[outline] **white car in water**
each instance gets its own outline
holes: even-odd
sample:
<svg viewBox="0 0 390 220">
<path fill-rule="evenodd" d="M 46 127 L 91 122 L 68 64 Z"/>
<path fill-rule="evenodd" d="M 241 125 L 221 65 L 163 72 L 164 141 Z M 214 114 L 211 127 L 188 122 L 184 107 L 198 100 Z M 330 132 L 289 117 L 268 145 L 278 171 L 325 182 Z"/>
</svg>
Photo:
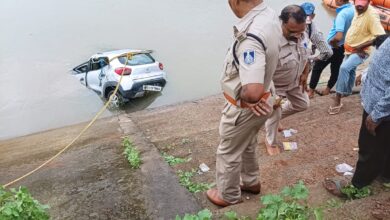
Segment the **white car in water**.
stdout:
<svg viewBox="0 0 390 220">
<path fill-rule="evenodd" d="M 80 81 L 83 85 L 99 94 L 103 98 L 107 100 L 113 94 L 115 87 L 118 85 L 121 75 L 124 74 L 117 93 L 112 99 L 112 105 L 119 107 L 131 99 L 143 96 L 150 92 L 161 92 L 167 81 L 166 74 L 163 70 L 163 64 L 155 60 L 151 55 L 152 51 L 148 50 L 132 50 L 127 49 L 94 54 L 87 62 L 81 64 L 73 69 L 73 73 Z M 126 63 L 128 53 L 133 53 L 132 57 Z"/>
</svg>

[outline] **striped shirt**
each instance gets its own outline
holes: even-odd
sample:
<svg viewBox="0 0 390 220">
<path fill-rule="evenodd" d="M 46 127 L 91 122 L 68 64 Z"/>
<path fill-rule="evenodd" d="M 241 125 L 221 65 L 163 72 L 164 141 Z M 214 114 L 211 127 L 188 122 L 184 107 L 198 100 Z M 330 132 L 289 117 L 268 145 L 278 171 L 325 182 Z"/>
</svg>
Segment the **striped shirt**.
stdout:
<svg viewBox="0 0 390 220">
<path fill-rule="evenodd" d="M 320 53 L 317 57 L 317 59 L 322 60 L 324 61 L 328 59 L 333 55 L 333 51 L 329 45 L 324 37 L 322 32 L 319 31 L 314 22 L 311 22 L 311 23 L 307 25 L 306 31 L 308 34 L 313 45 L 318 49 Z"/>
<path fill-rule="evenodd" d="M 379 123 L 383 120 L 390 121 L 390 54 L 390 38 L 388 38 L 379 48 L 374 54 L 369 65 L 368 72 L 361 91 L 362 102 L 365 110 L 372 118 L 375 123 Z"/>
</svg>

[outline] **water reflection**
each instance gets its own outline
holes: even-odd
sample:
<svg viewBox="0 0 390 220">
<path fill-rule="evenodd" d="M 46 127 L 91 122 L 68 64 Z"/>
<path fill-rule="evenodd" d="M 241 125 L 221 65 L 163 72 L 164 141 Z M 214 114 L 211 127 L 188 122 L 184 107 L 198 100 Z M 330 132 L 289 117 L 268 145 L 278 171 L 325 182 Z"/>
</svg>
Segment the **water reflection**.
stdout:
<svg viewBox="0 0 390 220">
<path fill-rule="evenodd" d="M 127 113 L 131 113 L 137 111 L 139 111 L 145 109 L 151 105 L 156 99 L 162 95 L 162 93 L 160 92 L 152 92 L 154 93 L 150 93 L 143 97 L 130 100 L 124 107 L 124 111 Z"/>
</svg>

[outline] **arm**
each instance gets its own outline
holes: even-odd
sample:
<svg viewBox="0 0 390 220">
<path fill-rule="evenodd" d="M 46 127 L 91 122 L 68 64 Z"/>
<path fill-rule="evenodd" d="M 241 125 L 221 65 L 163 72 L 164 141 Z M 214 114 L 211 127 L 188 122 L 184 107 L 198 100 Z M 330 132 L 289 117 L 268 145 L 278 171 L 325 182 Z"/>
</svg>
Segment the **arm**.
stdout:
<svg viewBox="0 0 390 220">
<path fill-rule="evenodd" d="M 374 106 L 374 109 L 367 118 L 365 122 L 365 125 L 368 131 L 374 136 L 376 136 L 376 129 L 379 125 L 381 123 L 381 119 L 390 116 L 390 110 L 389 112 L 390 106 L 390 87 L 387 87 L 386 91 L 385 96 L 380 99 L 377 105 Z"/>
<path fill-rule="evenodd" d="M 348 20 L 346 19 L 348 19 L 342 11 L 336 18 L 335 21 L 334 25 L 335 25 L 336 34 L 334 38 L 330 40 L 329 44 L 333 46 L 335 48 L 339 48 L 338 43 L 343 40 L 344 36 L 345 26 Z"/>
<path fill-rule="evenodd" d="M 320 52 L 320 54 L 317 58 L 316 56 L 316 60 L 326 60 L 330 58 L 333 54 L 333 52 L 331 48 L 330 48 L 323 35 L 316 27 L 313 22 L 312 24 L 312 34 L 310 39 Z"/>
<path fill-rule="evenodd" d="M 302 92 L 306 92 L 305 91 L 307 87 L 307 81 L 310 70 L 310 66 L 309 62 L 307 62 L 303 71 L 300 77 L 300 84 L 302 87 Z"/>
<path fill-rule="evenodd" d="M 266 104 L 262 98 L 266 92 L 264 87 L 264 83 L 266 62 L 266 54 L 263 47 L 255 40 L 251 38 L 248 38 L 241 42 L 238 49 L 239 63 L 240 61 L 239 69 L 239 73 L 242 86 L 240 97 L 241 101 L 249 105 L 252 111 L 258 116 L 263 115 L 267 115 L 271 111 L 271 107 Z"/>
<path fill-rule="evenodd" d="M 370 114 L 371 117 L 373 121 L 374 122 L 378 124 L 380 123 L 381 119 L 386 117 L 390 116 L 390 87 L 387 87 L 386 90 L 385 94 L 377 103 L 374 107 L 373 111 Z M 390 83 L 390 77 L 388 76 L 386 81 L 387 81 L 386 85 L 389 85 Z"/>
<path fill-rule="evenodd" d="M 344 33 L 342 32 L 337 32 L 334 38 L 330 40 L 329 44 L 332 45 L 333 48 L 337 48 L 339 47 L 338 44 L 343 38 L 344 37 Z"/>
<path fill-rule="evenodd" d="M 368 47 L 373 45 L 374 40 L 369 40 L 371 41 L 368 41 L 357 46 L 354 48 L 359 52 L 363 52 L 364 50 L 364 48 Z"/>
<path fill-rule="evenodd" d="M 242 100 L 248 103 L 254 104 L 260 101 L 261 98 L 265 93 L 263 84 L 255 83 L 249 83 L 251 84 L 244 85 L 242 88 L 240 96 L 241 100 Z"/>
<path fill-rule="evenodd" d="M 374 40 L 369 40 L 371 41 L 368 41 L 357 46 L 355 48 L 356 51 L 353 53 L 357 53 L 361 58 L 363 58 L 367 56 L 366 50 L 365 52 L 365 48 L 366 48 L 373 45 Z"/>
</svg>

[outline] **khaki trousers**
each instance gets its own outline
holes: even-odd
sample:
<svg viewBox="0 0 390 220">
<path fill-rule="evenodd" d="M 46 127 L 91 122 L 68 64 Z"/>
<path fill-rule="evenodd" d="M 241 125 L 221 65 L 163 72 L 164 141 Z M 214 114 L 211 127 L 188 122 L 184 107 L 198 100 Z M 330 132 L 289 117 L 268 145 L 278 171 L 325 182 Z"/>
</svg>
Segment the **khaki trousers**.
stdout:
<svg viewBox="0 0 390 220">
<path fill-rule="evenodd" d="M 303 93 L 301 87 L 297 87 L 293 89 L 286 91 L 285 94 L 287 100 L 281 107 L 274 111 L 270 118 L 266 121 L 265 125 L 266 131 L 266 141 L 271 145 L 277 145 L 277 135 L 279 123 L 281 119 L 289 116 L 298 112 L 304 111 L 308 108 L 310 104 L 310 100 L 306 92 Z"/>
<path fill-rule="evenodd" d="M 242 181 L 245 186 L 253 186 L 259 182 L 259 167 L 256 154 L 257 142 L 257 137 L 259 130 L 264 124 L 268 117 L 263 116 L 259 117 L 253 114 L 251 110 L 239 108 L 228 103 L 227 103 L 222 113 L 222 115 L 219 130 L 221 139 L 216 154 L 216 180 L 220 198 L 230 203 L 235 203 L 241 200 L 241 193 L 239 185 L 241 176 Z"/>
</svg>

